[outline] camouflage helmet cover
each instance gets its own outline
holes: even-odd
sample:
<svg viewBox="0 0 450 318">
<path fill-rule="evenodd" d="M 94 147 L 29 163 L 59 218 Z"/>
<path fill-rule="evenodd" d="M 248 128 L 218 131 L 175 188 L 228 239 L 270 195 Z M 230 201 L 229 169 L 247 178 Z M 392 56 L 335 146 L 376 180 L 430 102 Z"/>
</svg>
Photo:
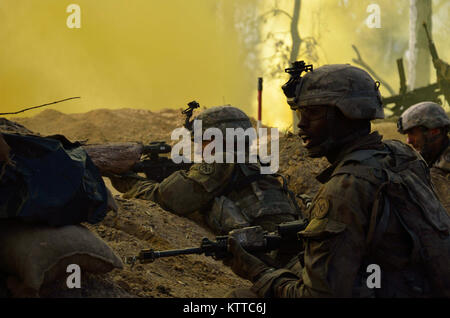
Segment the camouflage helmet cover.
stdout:
<svg viewBox="0 0 450 318">
<path fill-rule="evenodd" d="M 378 88 L 379 86 L 368 73 L 361 69 L 347 64 L 333 64 L 331 65 L 325 65 L 305 74 L 297 88 L 296 93 L 296 106 L 292 106 L 293 110 L 300 106 L 330 105 L 338 108 L 347 118 L 354 119 L 369 119 L 384 118 L 384 113 L 381 100 L 381 96 Z"/>
<path fill-rule="evenodd" d="M 450 120 L 444 110 L 441 106 L 433 102 L 426 101 L 410 106 L 400 117 L 397 124 L 398 130 L 402 134 L 406 133 L 406 131 L 415 127 L 422 126 L 428 129 L 432 129 L 437 128 L 450 126 Z"/>
<path fill-rule="evenodd" d="M 232 106 L 216 106 L 207 109 L 199 114 L 194 120 L 202 120 L 202 130 L 204 131 L 209 128 L 217 128 L 221 130 L 223 134 L 226 134 L 226 128 L 242 128 L 245 130 L 253 126 L 252 125 L 249 118 L 244 112 L 237 108 Z"/>
</svg>

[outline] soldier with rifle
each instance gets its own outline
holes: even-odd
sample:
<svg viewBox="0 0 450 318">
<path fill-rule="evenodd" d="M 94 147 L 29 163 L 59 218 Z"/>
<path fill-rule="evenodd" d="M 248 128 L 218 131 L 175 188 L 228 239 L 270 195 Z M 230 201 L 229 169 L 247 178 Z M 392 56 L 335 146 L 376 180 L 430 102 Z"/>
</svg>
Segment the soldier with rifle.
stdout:
<svg viewBox="0 0 450 318">
<path fill-rule="evenodd" d="M 301 213 L 293 195 L 287 188 L 286 184 L 282 185 L 275 175 L 261 174 L 258 164 L 247 163 L 210 163 L 203 162 L 192 164 L 188 170 L 179 169 L 159 180 L 151 178 L 140 180 L 134 175 L 109 175 L 112 183 L 115 188 L 124 193 L 123 198 L 135 198 L 154 201 L 164 209 L 181 216 L 187 216 L 194 212 L 199 211 L 210 228 L 214 232 L 218 234 L 225 234 L 234 229 L 257 225 L 268 231 L 274 231 L 277 224 L 296 220 L 301 217 Z M 228 106 L 219 106 L 209 108 L 201 113 L 192 121 L 188 120 L 192 113 L 192 109 L 183 112 L 188 116 L 185 126 L 192 130 L 194 120 L 202 120 L 202 133 L 209 128 L 217 128 L 222 131 L 225 145 L 226 128 L 241 128 L 245 130 L 252 127 L 249 117 L 236 107 Z M 203 149 L 208 145 L 209 141 L 203 141 Z M 190 108 L 196 105 L 191 103 Z M 152 164 L 149 164 L 149 172 Z"/>
<path fill-rule="evenodd" d="M 316 177 L 323 184 L 306 214 L 310 224 L 297 234 L 304 244 L 304 254 L 299 254 L 297 262 L 302 271 L 272 267 L 250 253 L 236 239 L 228 238 L 228 251 L 233 255 L 224 261 L 236 274 L 253 282 L 251 290 L 234 290 L 228 297 L 450 297 L 450 217 L 433 192 L 426 163 L 411 147 L 398 141 L 386 141 L 376 132 L 371 133 L 370 124 L 371 119 L 384 117 L 378 86 L 364 70 L 348 65 L 326 65 L 307 72 L 302 78 L 299 74 L 306 69 L 304 63 L 298 63 L 299 71 L 282 87 L 292 109 L 296 111 L 299 118 L 299 135 L 302 139 L 310 157 L 326 157 L 331 165 Z M 367 283 L 369 264 L 379 265 L 380 273 L 377 284 L 373 286 Z"/>
</svg>

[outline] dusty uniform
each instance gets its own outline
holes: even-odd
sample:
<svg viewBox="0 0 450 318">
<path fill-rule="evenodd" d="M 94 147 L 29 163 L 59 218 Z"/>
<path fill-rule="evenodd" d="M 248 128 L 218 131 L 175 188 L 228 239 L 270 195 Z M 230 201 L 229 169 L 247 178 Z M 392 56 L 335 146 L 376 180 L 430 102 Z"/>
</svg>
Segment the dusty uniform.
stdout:
<svg viewBox="0 0 450 318">
<path fill-rule="evenodd" d="M 275 224 L 296 220 L 300 214 L 276 177 L 259 174 L 259 168 L 248 164 L 206 163 L 199 163 L 193 165 L 189 171 L 178 171 L 174 173 L 160 183 L 149 181 L 142 181 L 134 182 L 128 188 L 123 198 L 137 198 L 151 200 L 158 203 L 165 209 L 179 215 L 186 215 L 199 210 L 205 217 L 206 221 L 216 233 L 227 233 L 233 229 L 253 225 L 260 225 L 268 231 L 275 231 Z"/>
<path fill-rule="evenodd" d="M 438 196 L 441 202 L 446 209 L 450 215 L 450 144 L 439 157 L 435 162 L 430 169 L 431 176 L 432 182 L 434 186 Z"/>
<path fill-rule="evenodd" d="M 450 220 L 429 187 L 429 176 L 426 164 L 410 147 L 395 141 L 381 142 L 381 137 L 376 133 L 372 133 L 346 149 L 342 150 L 336 162 L 320 174 L 317 178 L 323 185 L 314 199 L 312 206 L 308 211 L 310 222 L 307 228 L 299 234 L 305 245 L 304 256 L 300 257 L 296 265 L 300 270 L 278 269 L 261 276 L 252 287 L 252 291 L 260 296 L 271 297 L 362 297 L 366 296 L 389 297 L 400 297 L 431 296 L 429 283 L 420 264 L 412 256 L 415 252 L 412 242 L 416 237 L 395 211 L 387 212 L 380 205 L 380 213 L 377 205 L 374 209 L 375 198 L 379 197 L 379 190 L 386 180 L 385 168 L 400 167 L 411 164 L 406 173 L 415 182 L 422 183 L 415 194 L 419 195 L 423 191 L 432 196 L 426 199 L 424 195 L 415 198 L 436 214 L 424 217 L 434 226 L 443 230 L 441 234 L 447 245 L 447 251 L 442 246 L 436 247 L 437 259 L 441 257 L 448 259 L 448 231 Z M 366 286 L 367 268 L 368 264 L 378 264 L 381 270 L 381 288 L 369 290 Z M 449 268 L 442 268 L 443 277 L 449 276 Z M 409 208 L 407 199 L 400 197 L 400 202 Z M 244 297 L 249 295 L 247 291 L 233 296 Z M 395 173 L 390 177 L 392 182 L 396 182 Z"/>
</svg>

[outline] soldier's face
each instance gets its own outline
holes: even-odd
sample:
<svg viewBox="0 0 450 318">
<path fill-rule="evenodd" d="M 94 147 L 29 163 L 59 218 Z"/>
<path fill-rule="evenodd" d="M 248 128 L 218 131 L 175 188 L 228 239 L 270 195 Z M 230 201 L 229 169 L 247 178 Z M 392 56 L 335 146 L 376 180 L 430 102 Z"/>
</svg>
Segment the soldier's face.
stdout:
<svg viewBox="0 0 450 318">
<path fill-rule="evenodd" d="M 309 106 L 305 107 L 301 107 L 295 111 L 299 120 L 298 126 L 299 130 L 298 136 L 299 135 L 303 142 L 304 147 L 308 149 L 318 145 L 325 141 L 328 137 L 329 131 L 328 133 L 327 114 L 329 107 L 327 106 Z"/>
<path fill-rule="evenodd" d="M 426 141 L 426 136 L 423 130 L 419 127 L 415 127 L 405 132 L 407 135 L 407 143 L 411 145 L 418 151 L 422 151 L 425 145 Z"/>
</svg>

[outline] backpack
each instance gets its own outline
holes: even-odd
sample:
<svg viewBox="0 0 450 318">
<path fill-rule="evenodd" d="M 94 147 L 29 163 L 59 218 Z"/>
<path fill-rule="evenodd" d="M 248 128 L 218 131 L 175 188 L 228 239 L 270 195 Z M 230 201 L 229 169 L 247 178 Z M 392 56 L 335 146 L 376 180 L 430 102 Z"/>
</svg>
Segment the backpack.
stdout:
<svg viewBox="0 0 450 318">
<path fill-rule="evenodd" d="M 57 226 L 76 224 L 83 222 L 96 223 L 102 220 L 107 212 L 107 191 L 102 178 L 97 168 L 79 143 L 72 143 L 60 135 L 45 137 L 3 133 L 3 137 L 11 148 L 11 159 L 14 164 L 7 166 L 0 180 L 0 218 L 18 218 L 27 222 L 42 223 Z"/>
<path fill-rule="evenodd" d="M 352 153 L 344 159 L 333 175 L 344 173 L 348 173 L 378 184 L 375 199 L 372 209 L 366 243 L 369 249 L 368 254 L 376 252 L 377 244 L 381 239 L 387 227 L 390 214 L 394 215 L 411 239 L 412 247 L 410 258 L 410 264 L 419 269 L 420 274 L 424 276 L 430 288 L 430 294 L 435 297 L 450 297 L 450 217 L 440 202 L 431 184 L 429 170 L 424 160 L 408 146 L 398 141 L 384 141 L 387 150 L 361 150 Z M 382 166 L 377 161 L 375 156 L 392 153 L 390 164 Z M 344 166 L 351 161 L 358 161 L 361 165 Z M 418 291 L 423 293 L 428 294 L 424 291 Z"/>
</svg>

